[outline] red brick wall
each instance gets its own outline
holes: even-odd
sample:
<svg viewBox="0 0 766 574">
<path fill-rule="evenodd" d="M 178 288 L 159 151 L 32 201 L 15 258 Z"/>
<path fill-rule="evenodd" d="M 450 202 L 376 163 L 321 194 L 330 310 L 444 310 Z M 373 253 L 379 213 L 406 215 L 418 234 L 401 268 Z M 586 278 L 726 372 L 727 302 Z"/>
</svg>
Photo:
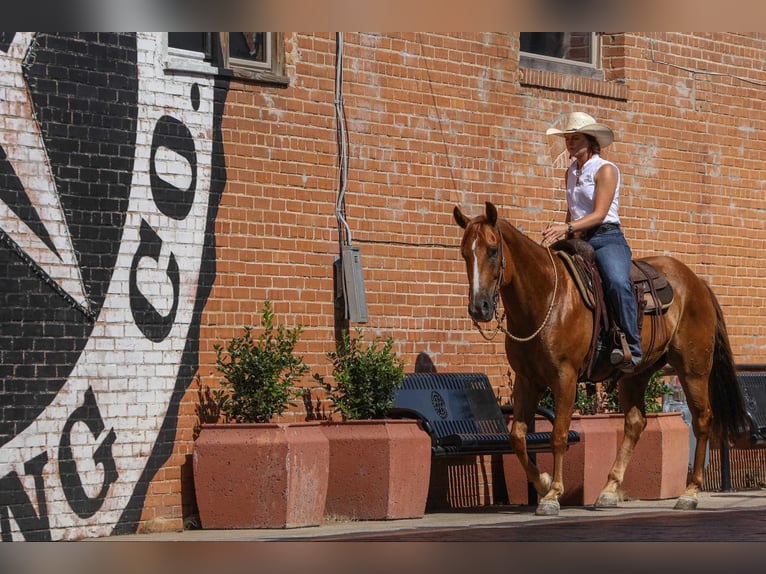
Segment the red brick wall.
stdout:
<svg viewBox="0 0 766 574">
<path fill-rule="evenodd" d="M 621 216 L 635 256 L 664 253 L 678 257 L 711 283 L 724 309 L 737 362 L 765 362 L 763 310 L 766 294 L 762 257 L 765 235 L 762 156 L 766 143 L 766 106 L 763 95 L 766 35 L 660 33 L 642 34 L 606 33 L 603 38 L 606 82 L 518 68 L 518 34 L 499 33 L 441 34 L 425 33 L 388 34 L 346 33 L 343 76 L 350 158 L 346 209 L 355 244 L 361 247 L 369 315 L 368 335 L 392 336 L 409 372 L 422 352 L 442 371 L 479 371 L 487 373 L 501 396 L 507 397 L 507 367 L 500 339 L 486 343 L 472 326 L 466 311 L 467 280 L 458 247 L 461 231 L 451 219 L 456 203 L 468 214 L 477 214 L 489 199 L 505 217 L 536 239 L 551 220 L 565 218 L 560 153 L 544 135 L 545 129 L 572 110 L 584 110 L 615 129 L 616 141 L 603 155 L 621 165 L 623 180 Z M 334 347 L 332 266 L 339 249 L 334 208 L 339 186 L 334 99 L 335 34 L 287 34 L 286 40 L 288 88 L 232 81 L 223 126 L 228 181 L 217 218 L 217 277 L 202 320 L 199 376 L 202 384 L 216 384 L 214 345 L 238 333 L 244 324 L 257 322 L 263 300 L 272 299 L 279 322 L 306 326 L 299 349 L 314 372 L 329 373 L 325 353 Z M 192 387 L 182 405 L 176 453 L 156 478 L 147 498 L 144 518 L 193 511 L 189 480 L 182 481 L 184 494 L 178 493 L 178 466 L 188 469 L 198 391 Z"/>
</svg>

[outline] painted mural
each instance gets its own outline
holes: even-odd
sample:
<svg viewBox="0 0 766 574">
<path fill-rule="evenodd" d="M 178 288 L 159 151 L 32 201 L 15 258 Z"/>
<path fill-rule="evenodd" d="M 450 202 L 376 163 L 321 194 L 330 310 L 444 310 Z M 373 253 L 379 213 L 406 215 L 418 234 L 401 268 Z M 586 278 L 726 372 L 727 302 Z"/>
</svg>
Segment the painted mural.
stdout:
<svg viewBox="0 0 766 574">
<path fill-rule="evenodd" d="M 163 34 L 82 34 L 0 33 L 0 537 L 3 541 L 72 539 L 134 531 L 148 484 L 171 452 L 178 404 L 197 367 L 199 319 L 215 274 L 213 225 L 224 182 L 220 124 L 227 87 L 216 75 L 168 70 Z"/>
</svg>

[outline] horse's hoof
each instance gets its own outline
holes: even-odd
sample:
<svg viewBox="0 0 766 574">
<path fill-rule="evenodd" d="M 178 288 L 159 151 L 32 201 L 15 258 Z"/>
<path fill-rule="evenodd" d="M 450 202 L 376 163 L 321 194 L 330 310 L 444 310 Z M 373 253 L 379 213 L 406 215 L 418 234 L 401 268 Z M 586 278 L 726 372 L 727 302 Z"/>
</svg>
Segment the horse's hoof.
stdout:
<svg viewBox="0 0 766 574">
<path fill-rule="evenodd" d="M 697 509 L 698 501 L 696 497 L 685 496 L 681 495 L 678 499 L 674 507 L 674 510 L 693 510 Z"/>
<path fill-rule="evenodd" d="M 535 512 L 536 516 L 558 516 L 560 511 L 560 505 L 557 501 L 549 500 L 542 500 L 538 505 Z"/>
<path fill-rule="evenodd" d="M 598 497 L 593 507 L 597 509 L 604 508 L 616 508 L 618 505 L 618 498 L 615 493 L 607 492 L 602 492 Z"/>
</svg>

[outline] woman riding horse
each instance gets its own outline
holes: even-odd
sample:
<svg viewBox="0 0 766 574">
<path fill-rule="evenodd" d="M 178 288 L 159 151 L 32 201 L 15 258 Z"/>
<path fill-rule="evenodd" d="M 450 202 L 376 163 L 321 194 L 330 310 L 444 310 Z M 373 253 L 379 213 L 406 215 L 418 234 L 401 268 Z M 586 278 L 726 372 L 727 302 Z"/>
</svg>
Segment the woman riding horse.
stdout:
<svg viewBox="0 0 766 574">
<path fill-rule="evenodd" d="M 499 218 L 496 207 L 487 201 L 484 213 L 470 219 L 456 206 L 452 214 L 464 231 L 460 247 L 468 278 L 469 313 L 474 321 L 486 322 L 498 317 L 498 298 L 504 305 L 505 354 L 515 375 L 513 390 L 514 418 L 510 432 L 512 445 L 527 477 L 541 497 L 535 514 L 556 516 L 560 510 L 559 498 L 564 493 L 563 462 L 578 380 L 591 344 L 594 317 L 561 260 L 549 249 L 534 242 L 507 221 Z M 674 508 L 692 509 L 697 507 L 697 494 L 702 485 L 705 451 L 712 432 L 725 441 L 747 428 L 745 412 L 721 308 L 708 285 L 679 260 L 664 256 L 643 259 L 664 274 L 674 289 L 674 299 L 661 317 L 665 328 L 647 349 L 641 366 L 633 373 L 619 373 L 618 398 L 624 417 L 624 436 L 605 484 L 595 503 L 596 507 L 616 506 L 624 473 L 638 439 L 646 424 L 644 394 L 651 374 L 669 363 L 676 371 L 686 395 L 696 439 L 693 468 L 686 487 Z M 554 395 L 555 415 L 551 440 L 554 462 L 552 477 L 541 473 L 528 457 L 525 438 L 539 401 L 547 386 Z M 641 332 L 646 336 L 653 330 L 645 327 Z"/>
</svg>

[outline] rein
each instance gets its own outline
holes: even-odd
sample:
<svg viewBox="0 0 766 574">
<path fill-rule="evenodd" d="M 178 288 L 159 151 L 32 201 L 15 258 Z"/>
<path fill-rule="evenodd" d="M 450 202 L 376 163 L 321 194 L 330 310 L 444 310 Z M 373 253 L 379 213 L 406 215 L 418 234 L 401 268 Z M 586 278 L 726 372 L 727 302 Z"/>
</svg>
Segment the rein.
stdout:
<svg viewBox="0 0 766 574">
<path fill-rule="evenodd" d="M 527 342 L 533 339 L 540 333 L 547 323 L 551 314 L 556 300 L 558 281 L 558 274 L 552 252 L 549 247 L 546 248 L 554 271 L 554 288 L 549 307 L 541 325 L 530 335 L 526 337 L 519 337 L 512 334 L 502 325 L 505 318 L 505 309 L 500 316 L 498 312 L 500 287 L 502 286 L 502 280 L 504 276 L 505 264 L 503 238 L 498 226 L 496 229 L 500 239 L 501 267 L 494 298 L 495 312 L 495 319 L 498 323 L 497 327 L 492 330 L 491 335 L 487 336 L 486 332 L 474 318 L 473 322 L 484 339 L 490 341 L 494 339 L 499 331 L 501 331 L 512 340 L 516 342 Z"/>
</svg>

